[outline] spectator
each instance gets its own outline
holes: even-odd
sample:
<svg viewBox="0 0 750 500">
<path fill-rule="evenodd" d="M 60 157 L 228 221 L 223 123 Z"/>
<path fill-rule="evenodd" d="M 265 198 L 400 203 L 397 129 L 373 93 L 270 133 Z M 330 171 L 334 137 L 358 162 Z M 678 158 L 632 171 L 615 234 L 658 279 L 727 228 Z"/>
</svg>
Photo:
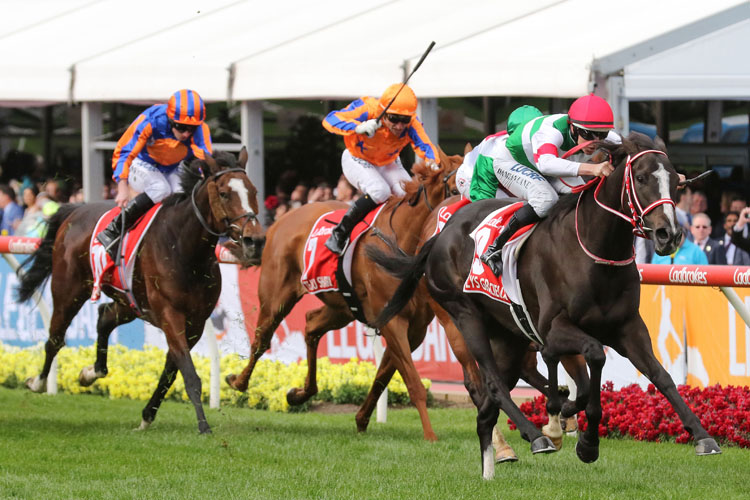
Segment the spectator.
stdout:
<svg viewBox="0 0 750 500">
<path fill-rule="evenodd" d="M 738 197 L 733 198 L 730 204 L 729 211 L 731 212 L 735 212 L 739 214 L 743 209 L 747 207 L 747 203 L 745 199 L 740 196 L 736 196 Z"/>
<path fill-rule="evenodd" d="M 708 265 L 708 259 L 705 253 L 695 244 L 687 239 L 683 231 L 682 243 L 676 252 L 670 255 L 660 256 L 655 254 L 652 260 L 652 264 L 697 265 Z"/>
<path fill-rule="evenodd" d="M 308 203 L 318 201 L 328 201 L 333 199 L 332 189 L 330 185 L 326 182 L 320 182 L 312 189 L 311 189 L 308 195 Z"/>
<path fill-rule="evenodd" d="M 5 235 L 13 235 L 23 216 L 23 210 L 16 202 L 16 193 L 8 184 L 0 184 L 0 208 L 2 211 L 2 221 L 0 224 L 0 234 Z"/>
<path fill-rule="evenodd" d="M 724 246 L 714 239 L 710 237 L 712 227 L 710 218 L 704 213 L 696 213 L 693 217 L 690 231 L 692 235 L 694 243 L 702 250 L 706 253 L 709 264 L 716 265 L 725 265 L 727 263 Z"/>
<path fill-rule="evenodd" d="M 69 198 L 68 202 L 71 203 L 83 203 L 84 201 L 84 196 L 82 187 L 78 186 L 74 186 L 73 191 Z"/>
<path fill-rule="evenodd" d="M 110 180 L 106 181 L 102 188 L 101 195 L 103 200 L 113 200 L 117 193 L 117 185 L 114 180 Z"/>
<path fill-rule="evenodd" d="M 281 200 L 277 206 L 275 210 L 274 216 L 274 220 L 278 220 L 279 218 L 290 210 L 290 208 L 289 204 L 285 200 Z"/>
<path fill-rule="evenodd" d="M 61 182 L 52 178 L 48 178 L 44 184 L 44 190 L 49 196 L 49 198 L 57 202 L 62 202 L 64 198 L 63 187 L 61 184 Z"/>
<path fill-rule="evenodd" d="M 23 193 L 22 197 L 25 208 L 21 221 L 16 229 L 15 234 L 21 236 L 38 236 L 36 229 L 39 224 L 44 221 L 41 208 L 37 203 L 39 192 L 38 187 L 31 185 L 23 189 Z"/>
<path fill-rule="evenodd" d="M 739 218 L 739 213 L 737 212 L 730 211 L 725 217 L 723 226 L 725 233 L 718 242 L 724 247 L 727 262 L 729 265 L 750 266 L 750 254 L 746 251 L 739 248 L 732 242 L 732 235 L 733 229 Z"/>
<path fill-rule="evenodd" d="M 739 214 L 738 220 L 732 229 L 731 242 L 738 248 L 750 253 L 750 238 L 749 238 L 743 234 L 750 218 L 750 207 L 745 207 Z"/>
<path fill-rule="evenodd" d="M 291 194 L 289 200 L 289 204 L 291 208 L 297 208 L 307 202 L 309 187 L 303 182 L 298 182 Z"/>
<path fill-rule="evenodd" d="M 678 196 L 679 198 L 675 208 L 677 220 L 680 225 L 687 230 L 689 229 L 692 221 L 692 217 L 690 213 L 690 209 L 692 201 L 692 191 L 690 187 L 686 186 L 683 190 L 678 190 Z"/>
<path fill-rule="evenodd" d="M 340 177 L 335 190 L 335 200 L 345 202 L 351 204 L 356 198 L 357 191 L 355 187 L 349 182 L 343 174 Z"/>
<path fill-rule="evenodd" d="M 707 198 L 705 193 L 701 191 L 693 191 L 690 207 L 690 211 L 691 217 L 699 213 L 706 213 L 708 206 Z"/>
</svg>

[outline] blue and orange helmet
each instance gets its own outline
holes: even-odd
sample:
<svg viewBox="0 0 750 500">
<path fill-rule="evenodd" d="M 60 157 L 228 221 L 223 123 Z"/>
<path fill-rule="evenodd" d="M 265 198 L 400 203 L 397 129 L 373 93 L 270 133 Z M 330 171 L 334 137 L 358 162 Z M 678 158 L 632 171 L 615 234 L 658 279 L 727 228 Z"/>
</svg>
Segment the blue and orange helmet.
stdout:
<svg viewBox="0 0 750 500">
<path fill-rule="evenodd" d="M 167 115 L 173 122 L 193 126 L 199 126 L 205 121 L 205 103 L 196 91 L 188 89 L 183 89 L 176 92 L 170 97 L 167 107 Z"/>
</svg>

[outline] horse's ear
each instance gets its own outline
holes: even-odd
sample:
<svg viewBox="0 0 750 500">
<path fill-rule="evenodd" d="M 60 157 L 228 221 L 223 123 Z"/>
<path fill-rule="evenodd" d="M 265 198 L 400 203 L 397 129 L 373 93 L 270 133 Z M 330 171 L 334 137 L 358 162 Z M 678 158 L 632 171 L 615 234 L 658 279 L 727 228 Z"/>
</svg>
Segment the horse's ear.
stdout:
<svg viewBox="0 0 750 500">
<path fill-rule="evenodd" d="M 205 161 L 209 168 L 209 172 L 212 174 L 215 174 L 219 172 L 220 168 L 219 166 L 211 154 L 206 153 L 205 156 Z"/>
<path fill-rule="evenodd" d="M 667 150 L 666 145 L 664 141 L 661 137 L 657 136 L 654 139 L 654 143 L 657 149 L 664 152 L 665 153 L 667 153 Z"/>
<path fill-rule="evenodd" d="M 464 156 L 466 155 L 473 150 L 473 145 L 472 147 L 471 143 L 467 142 L 464 149 Z"/>
<path fill-rule="evenodd" d="M 243 146 L 239 154 L 238 160 L 237 162 L 238 166 L 242 167 L 243 168 L 245 167 L 248 159 L 248 154 L 247 150 L 245 146 Z"/>
</svg>

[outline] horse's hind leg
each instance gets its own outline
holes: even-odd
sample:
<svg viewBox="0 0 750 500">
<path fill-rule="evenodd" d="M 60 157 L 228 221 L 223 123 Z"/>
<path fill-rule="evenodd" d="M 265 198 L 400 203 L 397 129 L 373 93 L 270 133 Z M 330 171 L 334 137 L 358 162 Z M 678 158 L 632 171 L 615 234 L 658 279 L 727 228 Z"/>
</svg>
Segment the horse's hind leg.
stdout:
<svg viewBox="0 0 750 500">
<path fill-rule="evenodd" d="M 343 328 L 352 321 L 348 313 L 326 306 L 306 313 L 305 339 L 307 347 L 307 353 L 308 371 L 304 388 L 291 388 L 286 395 L 289 405 L 299 405 L 304 403 L 318 392 L 317 381 L 317 353 L 319 341 L 325 333 L 331 330 Z"/>
<path fill-rule="evenodd" d="M 396 369 L 392 361 L 391 351 L 387 347 L 385 350 L 372 385 L 363 403 L 355 417 L 358 432 L 366 432 L 370 419 L 380 397 L 384 391 L 394 374 Z M 380 338 L 376 337 L 373 341 L 380 342 Z"/>
<path fill-rule="evenodd" d="M 559 362 L 558 358 L 548 355 L 547 349 L 542 349 L 542 355 L 548 369 L 548 384 L 546 393 L 547 399 L 546 408 L 549 419 L 548 424 L 542 427 L 542 432 L 551 439 L 553 443 L 558 450 L 562 448 L 562 437 L 563 433 L 560 420 L 560 415 L 562 404 L 558 388 L 558 375 L 557 371 Z"/>
<path fill-rule="evenodd" d="M 108 374 L 107 362 L 108 350 L 108 343 L 111 332 L 118 326 L 134 320 L 136 316 L 132 309 L 128 306 L 120 304 L 116 302 L 101 304 L 98 308 L 97 333 L 97 348 L 95 364 L 83 368 L 79 375 L 79 384 L 85 387 L 89 386 L 95 382 L 98 378 L 102 378 Z"/>
<path fill-rule="evenodd" d="M 87 299 L 88 292 L 79 285 L 73 292 L 68 288 L 67 293 L 63 293 L 58 287 L 53 278 L 53 311 L 50 321 L 49 336 L 45 346 L 45 361 L 41 372 L 38 376 L 26 379 L 25 386 L 35 392 L 44 392 L 46 388 L 46 381 L 54 359 L 58 352 L 65 344 L 65 334 L 70 324 Z"/>
<path fill-rule="evenodd" d="M 639 315 L 635 325 L 623 325 L 622 333 L 615 342 L 611 344 L 621 355 L 629 359 L 637 369 L 646 375 L 649 379 L 671 404 L 687 431 L 694 436 L 696 455 L 711 455 L 721 453 L 721 449 L 716 442 L 701 425 L 700 421 L 679 394 L 672 379 L 654 355 L 647 329 Z M 594 383 L 594 378 L 592 373 L 592 388 Z"/>
</svg>

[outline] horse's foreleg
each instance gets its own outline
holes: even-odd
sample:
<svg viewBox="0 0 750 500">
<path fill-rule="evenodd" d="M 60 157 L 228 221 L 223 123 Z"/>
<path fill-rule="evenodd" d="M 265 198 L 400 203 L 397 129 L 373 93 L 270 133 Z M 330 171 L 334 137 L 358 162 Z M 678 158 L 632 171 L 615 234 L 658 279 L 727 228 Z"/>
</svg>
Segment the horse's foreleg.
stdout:
<svg viewBox="0 0 750 500">
<path fill-rule="evenodd" d="M 259 298 L 260 302 L 260 309 L 254 338 L 251 345 L 250 354 L 247 365 L 239 375 L 231 374 L 227 375 L 225 379 L 229 386 L 241 392 L 246 392 L 250 378 L 259 359 L 270 347 L 274 332 L 301 297 L 297 291 L 298 282 L 292 286 L 287 286 L 282 291 L 274 290 L 262 292 Z"/>
<path fill-rule="evenodd" d="M 590 386 L 590 382 L 585 359 L 579 354 L 577 355 L 567 355 L 561 356 L 560 360 L 568 374 L 572 377 L 576 385 L 576 395 L 574 400 L 567 400 L 563 403 L 561 414 L 563 418 L 568 419 L 576 416 L 579 411 L 583 411 L 589 398 Z M 566 428 L 566 432 L 572 429 Z M 576 422 L 576 426 L 573 430 L 578 427 Z"/>
<path fill-rule="evenodd" d="M 542 427 L 542 432 L 551 439 L 557 449 L 561 449 L 562 445 L 562 428 L 560 422 L 560 414 L 562 405 L 558 388 L 558 370 L 559 359 L 550 353 L 547 349 L 542 349 L 542 355 L 548 370 L 548 384 L 546 393 L 547 397 L 546 408 L 549 419 L 548 424 Z"/>
<path fill-rule="evenodd" d="M 53 312 L 50 320 L 49 337 L 45 344 L 45 360 L 41 372 L 38 376 L 29 378 L 25 382 L 26 387 L 35 392 L 45 392 L 47 379 L 54 359 L 58 352 L 65 344 L 65 334 L 68 327 L 85 302 L 86 294 L 80 294 L 81 287 L 68 294 L 61 293 L 53 287 Z"/>
<path fill-rule="evenodd" d="M 381 332 L 385 339 L 395 367 L 401 374 L 408 391 L 411 400 L 417 409 L 422 423 L 424 440 L 436 441 L 437 437 L 433 431 L 427 411 L 427 392 L 413 363 L 408 337 L 408 320 L 401 316 L 397 316 L 384 326 Z"/>
<path fill-rule="evenodd" d="M 136 316 L 131 307 L 114 302 L 102 304 L 98 307 L 97 336 L 97 347 L 95 364 L 83 368 L 79 375 L 79 385 L 86 387 L 92 385 L 98 378 L 102 378 L 108 374 L 107 362 L 108 350 L 108 343 L 111 332 L 118 326 L 134 320 Z"/>
<path fill-rule="evenodd" d="M 371 388 L 358 412 L 355 417 L 358 432 L 366 432 L 370 419 L 379 399 L 388 385 L 396 369 L 393 363 L 390 350 L 386 347 Z M 376 337 L 373 342 L 381 342 L 380 338 Z"/>
<path fill-rule="evenodd" d="M 483 479 L 488 480 L 493 479 L 494 475 L 495 461 L 495 455 L 493 449 L 493 430 L 496 426 L 499 414 L 499 410 L 496 404 L 489 397 L 484 399 L 483 403 L 478 408 L 476 421 L 477 423 L 477 434 L 479 439 L 482 464 L 482 475 Z"/>
<path fill-rule="evenodd" d="M 304 388 L 291 388 L 286 395 L 289 405 L 300 405 L 307 401 L 318 392 L 317 381 L 317 353 L 319 342 L 323 335 L 331 330 L 343 328 L 353 319 L 348 314 L 327 306 L 306 313 L 305 338 L 307 349 L 308 372 L 306 378 Z"/>
<path fill-rule="evenodd" d="M 681 397 L 671 377 L 655 357 L 647 328 L 639 315 L 636 325 L 626 325 L 621 332 L 628 332 L 619 337 L 617 342 L 611 344 L 621 355 L 629 359 L 637 369 L 646 375 L 649 379 L 671 404 L 687 431 L 692 434 L 696 442 L 695 449 L 697 455 L 711 455 L 721 453 L 721 449 L 716 442 L 703 427 L 697 417 Z"/>
<path fill-rule="evenodd" d="M 142 422 L 137 430 L 146 430 L 154 420 L 157 412 L 167 393 L 173 384 L 177 374 L 178 368 L 176 364 L 172 358 L 170 353 L 167 353 L 166 358 L 165 365 L 155 390 L 150 399 L 142 411 Z"/>
</svg>

